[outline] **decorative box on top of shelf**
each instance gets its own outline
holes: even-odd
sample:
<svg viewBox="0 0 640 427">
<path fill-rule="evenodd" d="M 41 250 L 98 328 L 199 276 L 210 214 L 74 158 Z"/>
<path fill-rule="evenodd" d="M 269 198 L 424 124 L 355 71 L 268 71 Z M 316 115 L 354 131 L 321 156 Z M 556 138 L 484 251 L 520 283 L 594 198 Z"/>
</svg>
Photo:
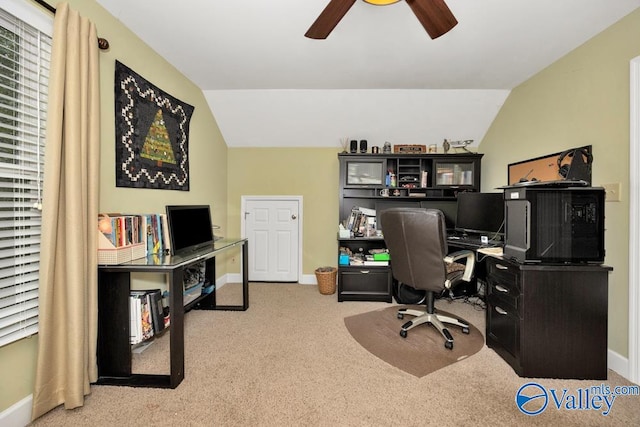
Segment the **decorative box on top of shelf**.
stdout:
<svg viewBox="0 0 640 427">
<path fill-rule="evenodd" d="M 112 243 L 102 232 L 98 231 L 98 265 L 114 265 L 145 257 L 147 253 L 146 243 L 137 243 L 119 247 L 115 247 Z"/>
</svg>

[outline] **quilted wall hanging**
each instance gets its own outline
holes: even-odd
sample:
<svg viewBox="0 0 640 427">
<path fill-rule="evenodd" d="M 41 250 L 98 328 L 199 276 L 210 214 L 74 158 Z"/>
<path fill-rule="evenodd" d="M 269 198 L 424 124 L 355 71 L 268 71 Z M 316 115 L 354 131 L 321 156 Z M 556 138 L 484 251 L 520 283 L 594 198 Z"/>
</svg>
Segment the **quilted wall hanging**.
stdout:
<svg viewBox="0 0 640 427">
<path fill-rule="evenodd" d="M 189 126 L 194 107 L 177 99 L 158 88 L 120 62 L 116 60 L 115 73 L 115 117 L 116 139 L 116 187 L 150 188 L 189 191 L 189 156 L 188 152 Z"/>
</svg>

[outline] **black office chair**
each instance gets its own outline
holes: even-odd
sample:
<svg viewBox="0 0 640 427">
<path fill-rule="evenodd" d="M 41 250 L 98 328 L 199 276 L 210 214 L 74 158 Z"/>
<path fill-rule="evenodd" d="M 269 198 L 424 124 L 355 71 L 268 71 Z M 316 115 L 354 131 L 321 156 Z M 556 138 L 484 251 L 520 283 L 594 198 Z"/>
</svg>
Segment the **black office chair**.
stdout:
<svg viewBox="0 0 640 427">
<path fill-rule="evenodd" d="M 396 316 L 401 319 L 406 315 L 417 316 L 403 325 L 400 334 L 405 339 L 409 329 L 424 323 L 432 324 L 445 338 L 445 348 L 453 349 L 453 336 L 442 323 L 454 324 L 462 328 L 463 333 L 469 333 L 469 325 L 458 319 L 448 316 L 435 314 L 434 303 L 436 295 L 448 291 L 461 281 L 470 282 L 475 262 L 475 254 L 467 249 L 447 255 L 446 230 L 443 212 L 435 209 L 411 208 L 388 208 L 381 213 L 381 221 L 384 225 L 384 239 L 390 254 L 392 272 L 395 279 L 416 289 L 426 290 L 426 311 L 400 308 Z M 454 262 L 466 258 L 466 265 Z"/>
</svg>

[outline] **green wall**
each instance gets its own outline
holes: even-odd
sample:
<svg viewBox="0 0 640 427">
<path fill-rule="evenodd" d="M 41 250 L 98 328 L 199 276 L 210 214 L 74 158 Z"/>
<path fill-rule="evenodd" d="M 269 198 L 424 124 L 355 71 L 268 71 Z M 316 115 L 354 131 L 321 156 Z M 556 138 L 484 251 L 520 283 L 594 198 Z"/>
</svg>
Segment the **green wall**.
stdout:
<svg viewBox="0 0 640 427">
<path fill-rule="evenodd" d="M 594 186 L 621 182 L 621 202 L 606 202 L 605 211 L 605 234 L 606 264 L 615 268 L 609 277 L 609 348 L 624 357 L 628 357 L 628 303 L 629 279 L 628 275 L 629 187 L 630 71 L 630 60 L 640 54 L 640 13 L 639 9 L 514 89 L 506 101 L 480 145 L 480 151 L 486 154 L 483 159 L 483 190 L 507 184 L 507 164 L 584 145 L 592 145 L 594 157 L 592 176 Z"/>
<path fill-rule="evenodd" d="M 102 133 L 100 188 L 100 211 L 105 212 L 162 212 L 166 204 L 211 204 L 214 223 L 221 225 L 224 231 L 227 225 L 227 147 L 201 90 L 150 48 L 93 0 L 67 0 L 71 7 L 96 24 L 99 36 L 107 39 L 110 43 L 110 50 L 100 52 L 101 107 Z M 177 191 L 115 188 L 114 68 L 116 59 L 123 63 L 171 95 L 195 107 L 190 124 L 189 148 L 190 162 L 190 191 Z M 32 393 L 34 380 L 37 349 L 37 336 L 0 348 L 0 375 L 3 385 L 0 389 L 0 413 Z M 164 278 L 147 276 L 134 278 L 138 282 L 156 282 Z M 226 270 L 224 265 L 217 269 L 218 276 L 224 274 Z M 49 1 L 53 5 L 59 2 Z"/>
<path fill-rule="evenodd" d="M 337 154 L 339 150 L 332 148 L 277 148 L 267 149 L 245 148 L 229 148 L 228 155 L 229 177 L 228 181 L 229 195 L 229 229 L 238 231 L 236 235 L 240 235 L 241 221 L 240 215 L 241 195 L 287 195 L 303 197 L 303 249 L 302 260 L 303 274 L 312 274 L 317 266 L 337 265 L 338 196 L 338 180 L 339 166 Z"/>
</svg>

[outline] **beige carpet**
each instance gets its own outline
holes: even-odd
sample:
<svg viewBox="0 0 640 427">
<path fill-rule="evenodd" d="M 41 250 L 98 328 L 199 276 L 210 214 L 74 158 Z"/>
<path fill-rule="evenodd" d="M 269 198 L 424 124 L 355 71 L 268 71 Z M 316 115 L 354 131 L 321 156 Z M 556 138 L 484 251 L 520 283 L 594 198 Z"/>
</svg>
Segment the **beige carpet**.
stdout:
<svg viewBox="0 0 640 427">
<path fill-rule="evenodd" d="M 454 339 L 454 346 L 452 350 L 444 348 L 444 339 L 436 329 L 429 325 L 421 325 L 408 331 L 407 338 L 402 338 L 399 334 L 402 324 L 415 317 L 406 315 L 402 320 L 397 318 L 398 307 L 393 306 L 347 317 L 344 319 L 347 329 L 356 341 L 371 353 L 393 366 L 417 377 L 422 377 L 430 373 L 464 359 L 478 352 L 484 346 L 484 337 L 476 327 L 470 324 L 469 334 L 464 334 L 459 327 L 455 326 L 448 327 Z M 453 316 L 452 314 L 439 310 L 439 314 Z M 424 306 L 411 306 L 415 309 L 424 310 Z"/>
<path fill-rule="evenodd" d="M 104 386 L 93 386 L 82 407 L 72 410 L 60 406 L 36 421 L 33 426 L 95 427 L 180 426 L 210 427 L 261 426 L 375 427 L 472 426 L 640 426 L 640 396 L 619 396 L 608 416 L 592 410 L 569 411 L 552 408 L 535 417 L 524 415 L 515 406 L 515 393 L 531 379 L 521 378 L 492 350 L 485 346 L 474 355 L 420 378 L 394 367 L 374 356 L 355 341 L 345 327 L 344 318 L 394 305 L 374 302 L 337 302 L 337 295 L 322 296 L 315 285 L 250 283 L 250 309 L 245 312 L 216 312 L 192 311 L 185 316 L 185 379 L 175 390 Z M 135 372 L 161 373 L 169 368 L 166 354 L 170 333 L 164 336 L 143 353 L 134 355 Z M 537 380 L 544 386 L 571 392 L 592 385 L 630 385 L 619 375 L 609 370 L 607 381 Z M 484 311 L 463 302 L 436 301 L 436 308 L 456 314 L 484 331 Z M 220 304 L 237 304 L 241 295 L 241 286 L 225 285 L 219 295 Z"/>
</svg>

